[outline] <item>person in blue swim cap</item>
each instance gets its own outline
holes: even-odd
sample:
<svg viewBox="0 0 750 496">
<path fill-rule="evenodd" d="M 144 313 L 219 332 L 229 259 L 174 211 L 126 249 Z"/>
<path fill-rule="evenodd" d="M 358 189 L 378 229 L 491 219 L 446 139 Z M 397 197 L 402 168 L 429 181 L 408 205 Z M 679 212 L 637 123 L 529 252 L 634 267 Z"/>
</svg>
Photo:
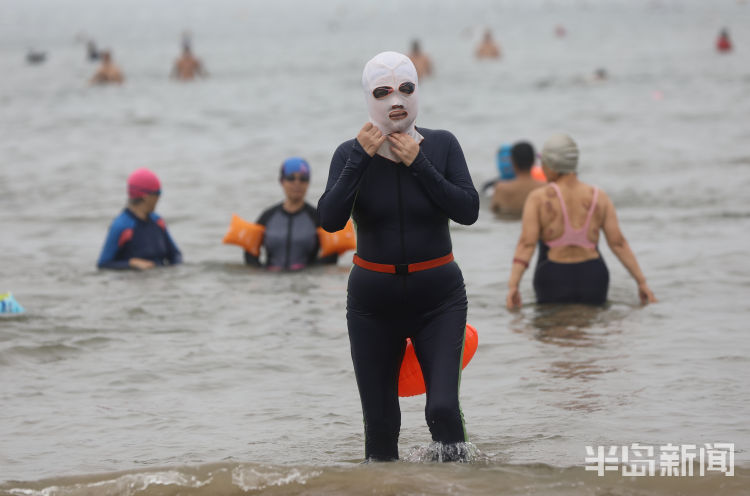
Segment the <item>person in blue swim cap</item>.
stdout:
<svg viewBox="0 0 750 496">
<path fill-rule="evenodd" d="M 319 259 L 320 243 L 317 231 L 319 224 L 316 208 L 305 201 L 311 175 L 310 165 L 304 158 L 292 157 L 283 161 L 280 168 L 279 181 L 284 193 L 284 201 L 270 207 L 261 213 L 256 223 L 265 227 L 260 255 L 256 256 L 245 250 L 244 255 L 246 264 L 262 267 L 272 271 L 299 270 L 314 264 L 335 264 L 338 259 L 337 253 Z"/>
</svg>

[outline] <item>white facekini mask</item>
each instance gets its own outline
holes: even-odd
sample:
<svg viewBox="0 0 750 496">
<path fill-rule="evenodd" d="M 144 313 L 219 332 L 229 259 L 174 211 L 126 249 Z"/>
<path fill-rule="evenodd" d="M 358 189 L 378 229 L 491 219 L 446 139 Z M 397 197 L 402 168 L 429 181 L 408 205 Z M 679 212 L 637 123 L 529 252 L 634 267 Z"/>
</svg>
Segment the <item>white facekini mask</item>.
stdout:
<svg viewBox="0 0 750 496">
<path fill-rule="evenodd" d="M 362 84 L 368 109 L 370 120 L 385 136 L 398 131 L 410 135 L 418 144 L 424 139 L 416 130 L 414 124 L 418 111 L 418 79 L 416 70 L 410 59 L 404 55 L 396 52 L 382 52 L 368 61 L 363 71 Z M 396 162 L 401 161 L 392 153 L 388 140 L 377 149 L 377 154 Z M 385 88 L 385 90 L 379 90 L 375 93 L 388 93 L 377 99 L 372 93 L 377 88 Z M 412 87 L 414 92 L 407 93 Z"/>
</svg>

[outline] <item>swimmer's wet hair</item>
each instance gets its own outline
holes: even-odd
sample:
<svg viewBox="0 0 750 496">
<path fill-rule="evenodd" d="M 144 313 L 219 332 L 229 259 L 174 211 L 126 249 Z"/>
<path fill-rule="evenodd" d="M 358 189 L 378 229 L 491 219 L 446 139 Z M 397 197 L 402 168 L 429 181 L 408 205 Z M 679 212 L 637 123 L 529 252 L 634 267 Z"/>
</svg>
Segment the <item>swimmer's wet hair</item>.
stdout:
<svg viewBox="0 0 750 496">
<path fill-rule="evenodd" d="M 533 146 L 529 142 L 522 141 L 514 144 L 511 150 L 511 156 L 512 162 L 520 171 L 530 171 L 536 159 Z"/>
</svg>

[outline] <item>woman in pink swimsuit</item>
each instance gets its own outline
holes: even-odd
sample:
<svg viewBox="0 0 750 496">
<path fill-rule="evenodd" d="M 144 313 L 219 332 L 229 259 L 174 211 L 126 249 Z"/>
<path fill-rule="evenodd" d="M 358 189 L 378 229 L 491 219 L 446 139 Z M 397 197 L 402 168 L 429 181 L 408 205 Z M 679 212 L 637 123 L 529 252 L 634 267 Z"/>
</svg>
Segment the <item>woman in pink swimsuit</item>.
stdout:
<svg viewBox="0 0 750 496">
<path fill-rule="evenodd" d="M 608 245 L 636 281 L 641 304 L 647 304 L 656 300 L 627 241 L 620 230 L 614 206 L 604 191 L 580 181 L 577 176 L 578 150 L 576 143 L 566 134 L 553 135 L 545 144 L 542 153 L 543 170 L 550 183 L 548 186 L 534 190 L 527 199 L 523 211 L 521 235 L 514 256 L 505 304 L 509 309 L 521 307 L 519 283 L 539 242 L 540 251 L 534 276 L 534 287 L 538 303 L 582 303 L 600 305 L 606 302 L 609 279 L 608 270 L 597 248 L 600 230 L 604 231 Z"/>
</svg>

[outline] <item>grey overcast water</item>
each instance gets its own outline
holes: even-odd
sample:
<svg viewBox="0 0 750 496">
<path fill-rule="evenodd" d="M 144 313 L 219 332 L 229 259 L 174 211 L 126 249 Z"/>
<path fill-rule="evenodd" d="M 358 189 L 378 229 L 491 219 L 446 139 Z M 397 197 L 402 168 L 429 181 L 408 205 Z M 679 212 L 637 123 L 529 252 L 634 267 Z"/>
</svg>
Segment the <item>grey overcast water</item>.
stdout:
<svg viewBox="0 0 750 496">
<path fill-rule="evenodd" d="M 344 1 L 4 0 L 0 1 L 0 293 L 12 291 L 27 313 L 0 316 L 0 495 L 307 494 L 750 494 L 750 328 L 750 194 L 750 3 L 732 0 Z M 528 138 L 539 147 L 552 132 L 569 132 L 581 147 L 580 178 L 604 189 L 615 202 L 621 225 L 660 303 L 641 308 L 633 281 L 603 242 L 600 247 L 612 275 L 606 308 L 536 306 L 529 272 L 522 282 L 523 310 L 511 313 L 504 308 L 507 280 L 520 224 L 493 217 L 484 198 L 479 220 L 472 226 L 451 225 L 455 256 L 463 271 L 469 297 L 469 320 L 479 331 L 479 349 L 462 376 L 461 403 L 476 457 L 468 464 L 429 464 L 430 436 L 423 417 L 424 396 L 402 399 L 401 462 L 363 465 L 363 427 L 346 330 L 345 299 L 350 253 L 335 266 L 288 274 L 270 274 L 244 267 L 240 248 L 220 243 L 233 212 L 251 220 L 283 195 L 277 181 L 278 166 L 286 156 L 304 155 L 313 167 L 308 201 L 315 204 L 325 185 L 329 161 L 338 143 L 353 137 L 367 118 L 360 82 L 364 62 L 382 50 L 406 51 L 416 37 L 435 63 L 435 75 L 421 82 L 419 126 L 452 130 L 461 144 L 477 188 L 496 175 L 495 154 L 500 144 Z M 185 257 L 183 266 L 144 273 L 96 271 L 95 264 L 110 222 L 125 204 L 125 179 L 133 169 L 146 166 L 161 176 L 163 192 L 158 208 Z M 734 443 L 735 475 L 629 477 L 585 471 L 586 447 L 633 445 Z M 127 79 L 121 87 L 91 87 L 86 83 L 97 67 L 85 59 L 84 36 L 112 50 Z M 186 28 L 211 77 L 184 85 L 167 78 Z M 500 61 L 478 62 L 472 53 L 486 25 L 492 28 L 505 53 Z M 713 45 L 721 27 L 728 27 L 736 48 L 732 54 L 718 55 Z M 47 51 L 49 60 L 36 67 L 24 63 L 29 47 Z M 601 66 L 611 75 L 606 82 L 591 83 L 591 74 Z M 558 23 L 568 29 L 566 38 L 554 36 Z"/>
</svg>

